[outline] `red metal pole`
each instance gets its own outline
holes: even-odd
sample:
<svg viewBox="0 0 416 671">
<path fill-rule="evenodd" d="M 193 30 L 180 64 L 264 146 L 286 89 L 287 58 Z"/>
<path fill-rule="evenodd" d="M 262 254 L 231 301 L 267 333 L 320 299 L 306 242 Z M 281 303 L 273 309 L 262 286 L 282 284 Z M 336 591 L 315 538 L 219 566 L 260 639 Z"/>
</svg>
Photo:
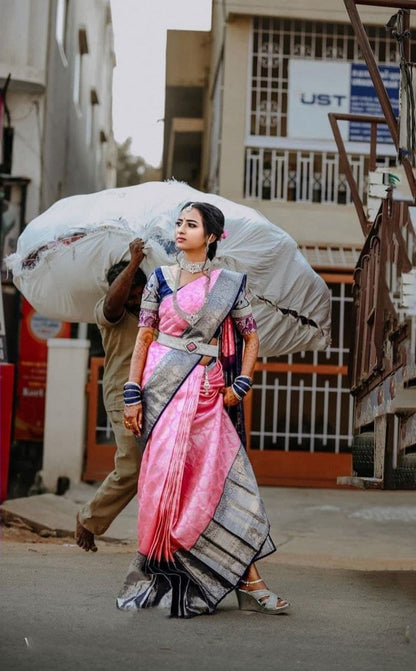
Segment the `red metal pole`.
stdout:
<svg viewBox="0 0 416 671">
<path fill-rule="evenodd" d="M 399 150 L 399 142 L 397 122 L 395 115 L 374 57 L 367 35 L 360 18 L 356 5 L 357 0 L 344 0 L 345 5 L 354 31 L 360 46 L 378 97 L 388 126 L 397 151 Z M 379 4 L 381 0 L 376 0 Z"/>
<path fill-rule="evenodd" d="M 416 0 L 355 0 L 355 5 L 363 5 L 381 7 L 389 8 L 406 9 L 416 9 Z"/>
<path fill-rule="evenodd" d="M 339 153 L 341 165 L 346 177 L 349 186 L 351 190 L 351 195 L 360 223 L 364 236 L 366 237 L 368 233 L 369 223 L 366 217 L 358 190 L 351 168 L 339 128 L 337 121 L 338 117 L 348 116 L 346 115 L 339 115 L 329 112 L 328 117 Z"/>
</svg>

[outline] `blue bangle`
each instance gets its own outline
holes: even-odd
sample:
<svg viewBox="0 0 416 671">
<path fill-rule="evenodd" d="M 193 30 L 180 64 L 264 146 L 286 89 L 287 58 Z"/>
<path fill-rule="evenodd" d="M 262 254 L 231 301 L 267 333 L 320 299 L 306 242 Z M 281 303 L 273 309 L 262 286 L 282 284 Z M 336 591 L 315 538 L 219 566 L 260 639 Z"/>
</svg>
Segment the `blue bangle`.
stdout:
<svg viewBox="0 0 416 671">
<path fill-rule="evenodd" d="M 136 405 L 141 403 L 142 399 L 141 388 L 139 384 L 135 382 L 129 382 L 124 383 L 123 396 L 124 400 L 124 404 L 128 406 L 131 405 Z"/>
<path fill-rule="evenodd" d="M 235 379 L 231 386 L 234 394 L 239 399 L 237 400 L 242 401 L 243 399 L 252 387 L 253 381 L 249 376 L 242 375 L 238 375 Z"/>
</svg>

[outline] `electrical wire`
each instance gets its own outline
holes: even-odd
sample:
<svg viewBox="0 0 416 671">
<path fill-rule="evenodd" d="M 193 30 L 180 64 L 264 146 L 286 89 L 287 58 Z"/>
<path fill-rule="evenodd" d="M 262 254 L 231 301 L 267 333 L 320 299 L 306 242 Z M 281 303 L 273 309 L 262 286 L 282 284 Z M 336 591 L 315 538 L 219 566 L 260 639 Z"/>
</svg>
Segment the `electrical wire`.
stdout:
<svg viewBox="0 0 416 671">
<path fill-rule="evenodd" d="M 409 159 L 413 167 L 415 167 L 416 155 L 416 124 L 415 113 L 416 109 L 415 100 L 415 94 L 413 84 L 413 70 L 412 65 L 406 58 L 404 46 L 404 41 L 411 38 L 410 31 L 404 28 L 404 12 L 407 10 L 399 10 L 397 14 L 393 15 L 385 27 L 391 31 L 392 37 L 397 41 L 400 58 L 400 68 L 403 86 L 405 87 L 406 95 L 406 150 Z"/>
</svg>

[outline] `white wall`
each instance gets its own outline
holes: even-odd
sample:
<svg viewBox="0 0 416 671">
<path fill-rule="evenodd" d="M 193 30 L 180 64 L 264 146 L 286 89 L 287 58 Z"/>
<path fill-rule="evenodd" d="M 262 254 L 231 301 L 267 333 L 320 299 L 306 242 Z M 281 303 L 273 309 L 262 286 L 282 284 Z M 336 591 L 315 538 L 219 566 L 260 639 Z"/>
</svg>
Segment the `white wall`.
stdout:
<svg viewBox="0 0 416 671">
<path fill-rule="evenodd" d="M 45 135 L 44 155 L 45 161 L 45 174 L 42 186 L 42 210 L 59 198 L 74 194 L 91 192 L 114 186 L 114 174 L 112 170 L 107 171 L 107 163 L 114 162 L 114 143 L 112 131 L 112 74 L 114 62 L 112 25 L 107 0 L 72 0 L 69 4 L 66 55 L 60 49 L 55 37 L 56 11 L 55 5 L 51 15 L 51 36 L 48 59 L 48 86 L 46 98 Z M 79 29 L 85 30 L 87 37 L 88 53 L 82 55 L 80 96 L 78 104 L 74 102 L 74 82 L 77 58 L 79 54 Z M 88 116 L 91 111 L 91 89 L 97 93 L 99 103 L 93 106 L 94 123 L 90 143 L 87 134 Z M 100 131 L 105 132 L 107 143 L 100 142 Z"/>
<path fill-rule="evenodd" d="M 303 19 L 344 22 L 349 20 L 347 11 L 343 0 L 264 0 L 260 3 L 252 0 L 227 0 L 225 4 L 227 20 L 233 21 L 234 15 L 248 15 L 289 17 Z M 370 7 L 361 5 L 357 7 L 360 16 L 364 22 L 384 25 L 396 10 L 388 7 Z M 218 11 L 222 12 L 222 3 L 213 3 L 218 6 Z M 413 17 L 413 22 L 416 22 L 416 17 Z"/>
<path fill-rule="evenodd" d="M 62 339 L 48 339 L 48 354 L 43 461 L 42 470 L 43 480 L 48 490 L 55 491 L 58 477 L 67 476 L 73 484 L 80 482 L 82 475 L 85 439 L 86 387 L 90 341 L 86 340 Z"/>
<path fill-rule="evenodd" d="M 4 84 L 7 74 L 12 74 L 7 97 L 14 134 L 12 175 L 30 179 L 27 195 L 26 221 L 30 221 L 60 197 L 99 190 L 115 186 L 115 147 L 112 130 L 112 74 L 114 65 L 113 38 L 109 0 L 71 0 L 68 4 L 67 37 L 67 58 L 63 57 L 56 39 L 56 21 L 58 0 L 1 0 L 0 41 L 0 85 Z M 73 99 L 75 54 L 79 52 L 78 34 L 80 27 L 87 31 L 89 53 L 83 56 L 83 73 L 80 107 L 76 109 Z M 99 103 L 94 108 L 95 122 L 91 142 L 87 143 L 87 110 L 90 106 L 91 88 L 97 92 Z M 100 142 L 100 131 L 104 132 L 107 142 Z"/>
<path fill-rule="evenodd" d="M 30 85 L 34 87 L 45 86 L 46 80 L 46 56 L 48 33 L 48 17 L 50 0 L 1 0 L 0 41 L 0 78 L 4 78 L 11 72 L 15 86 L 18 82 L 26 88 Z"/>
</svg>

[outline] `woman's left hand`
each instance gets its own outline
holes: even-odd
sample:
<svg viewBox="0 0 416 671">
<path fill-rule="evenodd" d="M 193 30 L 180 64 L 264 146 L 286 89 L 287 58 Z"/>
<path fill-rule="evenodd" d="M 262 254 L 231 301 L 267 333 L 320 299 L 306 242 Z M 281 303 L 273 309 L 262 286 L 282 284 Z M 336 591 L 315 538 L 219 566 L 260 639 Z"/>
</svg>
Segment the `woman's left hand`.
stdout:
<svg viewBox="0 0 416 671">
<path fill-rule="evenodd" d="M 140 436 L 142 427 L 142 402 L 134 405 L 124 406 L 123 420 L 125 428 L 129 431 L 132 431 L 135 436 Z"/>
<path fill-rule="evenodd" d="M 224 405 L 227 407 L 234 406 L 238 404 L 239 402 L 233 391 L 231 386 L 229 387 L 225 387 L 219 390 L 219 392 L 223 395 L 224 399 Z"/>
</svg>

